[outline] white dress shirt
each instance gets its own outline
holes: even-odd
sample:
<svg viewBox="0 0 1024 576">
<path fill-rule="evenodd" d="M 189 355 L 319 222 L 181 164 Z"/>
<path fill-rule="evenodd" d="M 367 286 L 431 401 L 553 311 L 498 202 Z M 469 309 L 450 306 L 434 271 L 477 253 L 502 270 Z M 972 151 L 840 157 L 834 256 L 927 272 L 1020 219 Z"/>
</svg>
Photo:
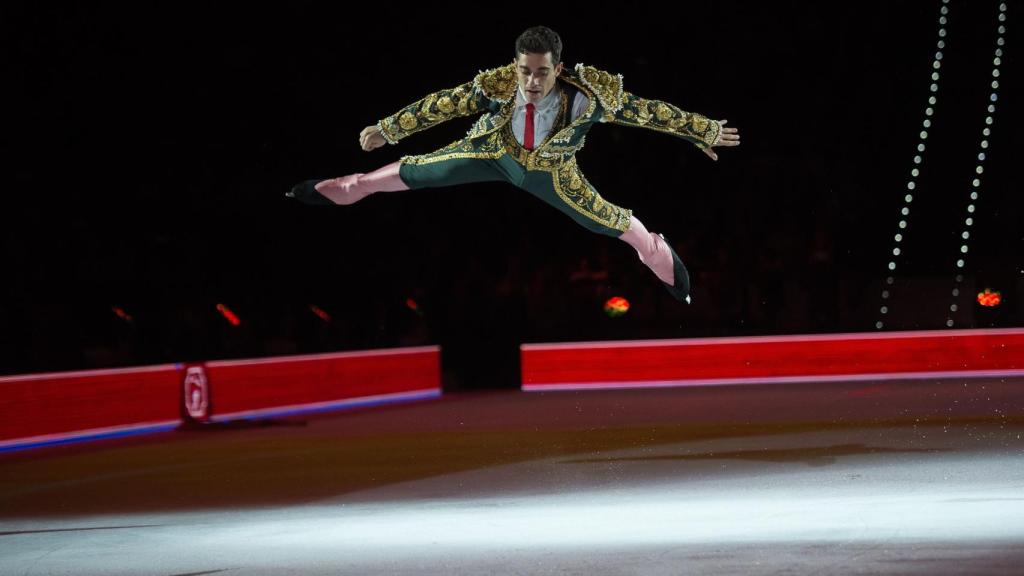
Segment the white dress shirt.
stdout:
<svg viewBox="0 0 1024 576">
<path fill-rule="evenodd" d="M 534 146 L 539 147 L 548 136 L 558 115 L 561 99 L 561 90 L 557 83 L 554 88 L 542 100 L 535 104 L 534 119 Z M 516 89 L 516 106 L 511 119 L 513 134 L 521 146 L 524 142 L 527 100 L 523 94 L 521 88 Z M 589 105 L 589 99 L 581 92 L 577 92 L 572 105 L 570 122 L 575 120 L 585 112 Z"/>
</svg>

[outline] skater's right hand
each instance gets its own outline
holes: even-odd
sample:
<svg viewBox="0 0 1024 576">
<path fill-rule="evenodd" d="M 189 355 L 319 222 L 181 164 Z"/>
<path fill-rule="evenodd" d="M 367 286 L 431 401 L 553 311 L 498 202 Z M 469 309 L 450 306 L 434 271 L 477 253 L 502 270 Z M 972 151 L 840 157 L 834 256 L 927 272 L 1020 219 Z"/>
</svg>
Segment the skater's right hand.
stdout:
<svg viewBox="0 0 1024 576">
<path fill-rule="evenodd" d="M 387 143 L 384 137 L 380 132 L 380 130 L 376 125 L 372 125 L 365 128 L 361 131 L 359 140 L 361 148 L 365 151 L 370 151 L 380 147 Z"/>
</svg>

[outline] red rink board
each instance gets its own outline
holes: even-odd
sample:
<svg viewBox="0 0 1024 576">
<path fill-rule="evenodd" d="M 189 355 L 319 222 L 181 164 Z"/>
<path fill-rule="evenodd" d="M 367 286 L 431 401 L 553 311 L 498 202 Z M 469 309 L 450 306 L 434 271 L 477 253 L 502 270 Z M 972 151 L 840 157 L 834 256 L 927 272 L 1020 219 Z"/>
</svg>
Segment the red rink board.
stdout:
<svg viewBox="0 0 1024 576">
<path fill-rule="evenodd" d="M 535 390 L 735 384 L 955 376 L 1024 375 L 1024 329 L 995 329 L 760 337 L 558 344 L 534 344 L 521 346 L 523 390 Z"/>
</svg>

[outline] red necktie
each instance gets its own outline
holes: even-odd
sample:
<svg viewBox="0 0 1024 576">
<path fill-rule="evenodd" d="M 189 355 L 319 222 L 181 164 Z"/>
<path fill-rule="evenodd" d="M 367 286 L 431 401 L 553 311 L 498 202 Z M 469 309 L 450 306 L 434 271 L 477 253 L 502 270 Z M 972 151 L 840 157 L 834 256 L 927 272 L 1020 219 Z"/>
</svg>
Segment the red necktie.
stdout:
<svg viewBox="0 0 1024 576">
<path fill-rule="evenodd" d="M 535 106 L 531 103 L 526 103 L 526 114 L 524 134 L 524 148 L 531 151 L 534 147 L 534 112 Z"/>
</svg>

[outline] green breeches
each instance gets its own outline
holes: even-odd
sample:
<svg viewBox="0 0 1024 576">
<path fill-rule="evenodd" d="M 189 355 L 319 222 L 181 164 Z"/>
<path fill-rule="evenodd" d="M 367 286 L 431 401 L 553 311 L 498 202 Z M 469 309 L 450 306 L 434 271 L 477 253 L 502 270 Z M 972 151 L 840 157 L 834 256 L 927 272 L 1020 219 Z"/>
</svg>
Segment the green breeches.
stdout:
<svg viewBox="0 0 1024 576">
<path fill-rule="evenodd" d="M 441 187 L 476 182 L 507 182 L 526 191 L 561 211 L 589 230 L 617 238 L 628 229 L 631 216 L 631 211 L 605 201 L 581 173 L 574 159 L 565 162 L 552 170 L 528 170 L 509 153 L 489 154 L 453 153 L 453 146 L 432 153 L 402 158 L 399 175 L 410 189 Z"/>
</svg>

